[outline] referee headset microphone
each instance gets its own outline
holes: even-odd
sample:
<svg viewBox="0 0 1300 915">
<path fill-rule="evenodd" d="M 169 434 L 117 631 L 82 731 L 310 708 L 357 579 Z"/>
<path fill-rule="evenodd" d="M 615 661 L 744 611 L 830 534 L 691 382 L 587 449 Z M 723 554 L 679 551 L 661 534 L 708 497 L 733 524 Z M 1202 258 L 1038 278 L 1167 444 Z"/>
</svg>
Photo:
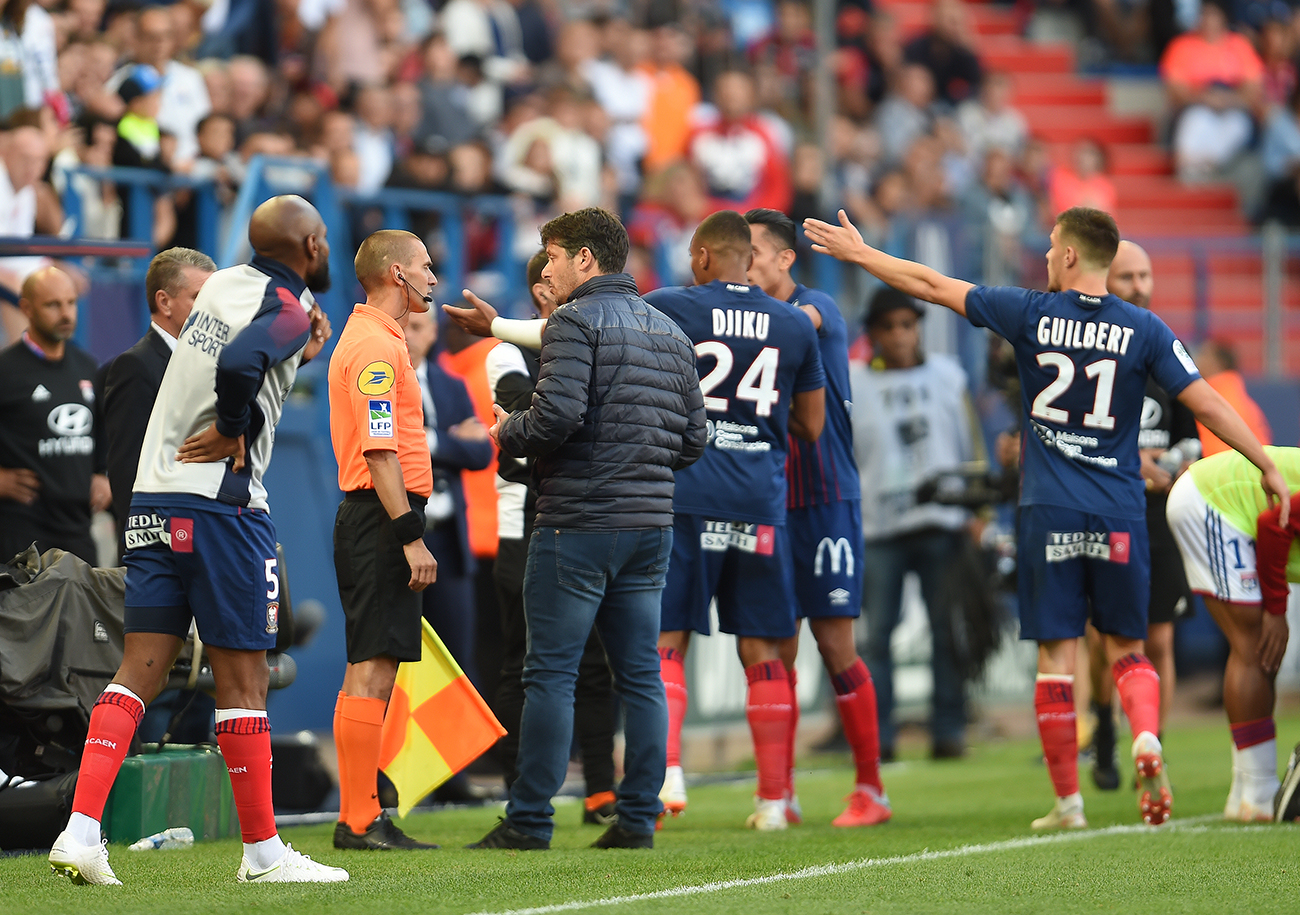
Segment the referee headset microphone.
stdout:
<svg viewBox="0 0 1300 915">
<path fill-rule="evenodd" d="M 402 316 L 410 311 L 410 293 L 414 291 L 424 304 L 424 308 L 416 308 L 421 313 L 428 312 L 433 302 L 433 296 L 431 291 L 421 294 L 416 289 L 400 272 L 396 277 L 404 283 L 407 288 L 406 299 L 407 306 Z"/>
</svg>

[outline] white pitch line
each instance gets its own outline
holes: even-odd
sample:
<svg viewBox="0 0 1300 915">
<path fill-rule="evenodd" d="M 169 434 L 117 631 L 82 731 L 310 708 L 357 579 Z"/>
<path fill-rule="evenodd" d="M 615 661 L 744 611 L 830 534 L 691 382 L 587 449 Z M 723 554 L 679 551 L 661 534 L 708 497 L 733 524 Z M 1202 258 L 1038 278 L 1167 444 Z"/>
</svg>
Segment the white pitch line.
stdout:
<svg viewBox="0 0 1300 915">
<path fill-rule="evenodd" d="M 641 894 L 609 897 L 495 912 L 478 912 L 471 915 L 548 915 L 591 908 L 607 907 L 652 900 L 700 895 L 726 890 L 849 873 L 872 868 L 964 857 L 980 854 L 1066 843 L 1108 836 L 1139 833 L 1200 832 L 1207 830 L 1206 821 L 1223 820 L 1217 814 L 1173 821 L 1162 829 L 1141 824 L 1117 825 L 1099 829 L 1021 837 L 998 842 L 961 846 L 956 848 L 880 858 L 869 858 L 838 864 L 812 866 L 792 872 L 682 886 Z"/>
</svg>

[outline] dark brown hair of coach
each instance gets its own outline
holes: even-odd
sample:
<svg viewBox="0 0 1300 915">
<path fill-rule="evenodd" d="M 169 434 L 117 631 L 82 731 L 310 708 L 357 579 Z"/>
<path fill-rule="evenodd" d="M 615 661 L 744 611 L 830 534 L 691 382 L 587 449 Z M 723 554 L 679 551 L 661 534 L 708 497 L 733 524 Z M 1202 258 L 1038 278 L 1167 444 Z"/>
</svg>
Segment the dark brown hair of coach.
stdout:
<svg viewBox="0 0 1300 915">
<path fill-rule="evenodd" d="M 602 208 L 589 207 L 556 217 L 542 226 L 540 232 L 543 245 L 555 244 L 564 249 L 571 259 L 585 247 L 590 251 L 603 274 L 621 273 L 625 266 L 629 249 L 629 238 L 623 225 L 616 215 Z"/>
</svg>

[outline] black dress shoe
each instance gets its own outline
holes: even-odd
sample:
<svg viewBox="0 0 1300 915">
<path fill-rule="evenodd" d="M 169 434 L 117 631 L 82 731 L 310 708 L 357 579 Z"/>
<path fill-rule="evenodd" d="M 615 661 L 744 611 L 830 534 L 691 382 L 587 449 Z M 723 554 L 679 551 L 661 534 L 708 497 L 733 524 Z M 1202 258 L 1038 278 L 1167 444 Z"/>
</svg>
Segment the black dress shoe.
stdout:
<svg viewBox="0 0 1300 915">
<path fill-rule="evenodd" d="M 393 823 L 386 813 L 381 813 L 362 834 L 355 833 L 346 823 L 338 822 L 334 833 L 333 842 L 335 849 L 364 850 L 432 850 L 441 847 L 435 844 L 421 842 L 408 836 Z"/>
<path fill-rule="evenodd" d="M 471 849 L 481 849 L 494 848 L 524 850 L 546 850 L 550 847 L 549 840 L 541 839 L 524 833 L 516 828 L 505 818 L 501 818 L 497 826 L 480 840 L 464 847 Z"/>
<path fill-rule="evenodd" d="M 654 834 L 642 834 L 631 832 L 615 822 L 590 847 L 599 848 L 652 849 L 654 844 Z"/>
<path fill-rule="evenodd" d="M 947 760 L 963 758 L 966 754 L 966 749 L 964 743 L 961 739 L 936 740 L 932 746 L 931 755 L 932 760 Z"/>
</svg>

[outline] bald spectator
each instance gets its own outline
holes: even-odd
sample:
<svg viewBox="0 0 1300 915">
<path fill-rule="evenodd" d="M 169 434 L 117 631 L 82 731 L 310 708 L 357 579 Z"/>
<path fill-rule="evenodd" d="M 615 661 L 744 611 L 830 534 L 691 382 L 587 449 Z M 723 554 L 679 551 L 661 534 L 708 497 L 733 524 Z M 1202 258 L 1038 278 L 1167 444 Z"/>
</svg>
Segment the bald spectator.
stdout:
<svg viewBox="0 0 1300 915">
<path fill-rule="evenodd" d="M 700 170 L 708 187 L 713 210 L 730 209 L 741 211 L 759 207 L 788 211 L 792 203 L 793 192 L 788 158 L 772 125 L 759 116 L 756 109 L 756 88 L 752 76 L 742 70 L 727 70 L 720 74 L 714 84 L 716 115 L 694 131 L 688 143 L 689 160 Z"/>
<path fill-rule="evenodd" d="M 270 92 L 270 77 L 264 63 L 254 56 L 240 56 L 231 59 L 226 66 L 226 73 L 229 83 L 229 108 L 227 112 L 235 122 L 240 142 L 260 128 L 259 120 L 267 103 Z"/>
<path fill-rule="evenodd" d="M 949 105 L 956 105 L 979 94 L 982 81 L 982 69 L 979 59 L 967 44 L 970 32 L 962 0 L 936 0 L 932 9 L 932 24 L 929 30 L 906 45 L 904 49 L 904 58 L 907 62 L 923 65 L 933 76 L 938 98 Z"/>
<path fill-rule="evenodd" d="M 49 266 L 32 273 L 23 284 L 19 305 L 29 324 L 21 339 L 0 352 L 0 556 L 5 562 L 35 542 L 41 552 L 54 547 L 72 552 L 92 565 L 97 564 L 96 548 L 90 534 L 91 516 L 110 505 L 111 493 L 102 462 L 97 461 L 94 380 L 97 366 L 93 357 L 70 342 L 77 325 L 77 298 L 73 279 L 59 267 Z"/>
<path fill-rule="evenodd" d="M 139 12 L 136 21 L 134 63 L 152 66 L 162 76 L 161 101 L 157 119 L 159 128 L 176 137 L 176 150 L 171 165 L 173 170 L 186 172 L 198 155 L 197 125 L 212 109 L 206 84 L 198 70 L 175 59 L 178 45 L 174 19 L 168 6 L 149 6 Z M 130 74 L 133 67 L 128 65 L 118 70 L 108 84 L 115 90 Z"/>
</svg>

